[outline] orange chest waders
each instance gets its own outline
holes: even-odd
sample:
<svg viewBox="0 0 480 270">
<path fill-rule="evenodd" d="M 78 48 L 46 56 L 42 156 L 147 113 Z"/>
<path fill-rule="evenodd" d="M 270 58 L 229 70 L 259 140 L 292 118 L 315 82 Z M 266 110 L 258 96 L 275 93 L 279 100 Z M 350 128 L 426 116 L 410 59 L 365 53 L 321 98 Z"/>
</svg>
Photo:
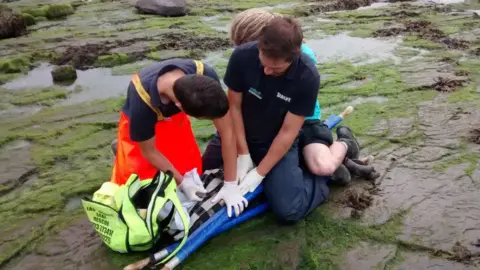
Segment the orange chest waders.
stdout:
<svg viewBox="0 0 480 270">
<path fill-rule="evenodd" d="M 158 107 L 152 106 L 149 94 L 144 88 L 137 73 L 133 76 L 132 81 L 138 94 L 142 99 L 157 115 L 158 120 L 155 126 L 155 141 L 156 147 L 173 165 L 179 172 L 182 175 L 196 167 L 198 172 L 202 172 L 202 161 L 200 151 L 195 139 L 189 118 L 184 112 L 177 113 L 168 119 L 164 118 Z M 156 174 L 157 170 L 141 153 L 138 143 L 130 140 L 130 128 L 129 117 L 121 111 L 118 129 L 118 137 L 117 154 L 115 158 L 111 181 L 119 185 L 124 185 L 133 173 L 137 174 L 140 179 L 150 179 Z M 195 61 L 197 68 L 197 74 L 203 74 L 203 65 L 200 61 Z"/>
</svg>

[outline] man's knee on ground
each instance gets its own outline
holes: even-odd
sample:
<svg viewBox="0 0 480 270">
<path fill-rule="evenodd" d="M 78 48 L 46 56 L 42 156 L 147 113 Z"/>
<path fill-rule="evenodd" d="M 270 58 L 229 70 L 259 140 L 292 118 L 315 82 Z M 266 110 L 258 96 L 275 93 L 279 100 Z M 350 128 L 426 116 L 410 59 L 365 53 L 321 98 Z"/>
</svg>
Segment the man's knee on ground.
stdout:
<svg viewBox="0 0 480 270">
<path fill-rule="evenodd" d="M 270 202 L 270 204 L 272 211 L 275 215 L 278 221 L 282 224 L 293 224 L 299 221 L 304 217 L 306 212 L 307 212 L 307 209 L 303 209 L 302 205 L 298 204 L 279 205 L 274 202 Z"/>
<path fill-rule="evenodd" d="M 313 160 L 307 161 L 307 165 L 310 171 L 314 174 L 321 176 L 329 176 L 333 175 L 333 174 L 337 168 L 336 164 L 332 161 L 327 159 L 328 158 L 315 157 Z"/>
</svg>

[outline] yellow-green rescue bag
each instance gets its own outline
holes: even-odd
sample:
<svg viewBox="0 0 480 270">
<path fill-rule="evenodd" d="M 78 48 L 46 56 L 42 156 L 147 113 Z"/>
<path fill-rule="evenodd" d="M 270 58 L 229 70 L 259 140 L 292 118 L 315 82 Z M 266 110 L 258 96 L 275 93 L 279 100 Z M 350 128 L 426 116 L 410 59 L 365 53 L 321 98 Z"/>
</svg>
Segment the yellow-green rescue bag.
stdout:
<svg viewBox="0 0 480 270">
<path fill-rule="evenodd" d="M 125 253 L 135 251 L 146 251 L 151 249 L 160 239 L 164 232 L 169 230 L 169 224 L 177 210 L 184 224 L 185 232 L 184 236 L 179 246 L 164 261 L 174 256 L 177 252 L 186 242 L 189 230 L 189 221 L 176 193 L 177 187 L 171 172 L 164 173 L 158 172 L 152 179 L 140 181 L 137 175 L 132 174 L 125 185 L 118 187 L 108 187 L 115 192 L 115 203 L 105 204 L 105 196 L 94 196 L 94 200 L 87 198 L 82 199 L 83 206 L 88 218 L 107 246 L 118 252 Z M 173 206 L 168 216 L 162 220 L 158 220 L 159 213 L 168 200 L 172 202 Z M 111 196 L 112 191 L 105 192 L 105 187 L 96 192 L 102 195 L 106 193 Z"/>
</svg>

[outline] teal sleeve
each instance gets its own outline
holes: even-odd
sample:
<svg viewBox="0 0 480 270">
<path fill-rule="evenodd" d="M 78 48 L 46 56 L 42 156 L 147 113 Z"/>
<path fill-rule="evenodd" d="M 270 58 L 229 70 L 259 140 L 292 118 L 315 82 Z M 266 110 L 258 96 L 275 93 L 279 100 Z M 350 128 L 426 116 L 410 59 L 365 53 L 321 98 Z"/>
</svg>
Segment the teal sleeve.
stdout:
<svg viewBox="0 0 480 270">
<path fill-rule="evenodd" d="M 307 55 L 312 60 L 315 65 L 317 63 L 315 54 L 307 45 L 303 44 L 302 43 L 301 50 L 301 51 Z"/>
<path fill-rule="evenodd" d="M 303 44 L 302 43 L 301 50 L 301 51 L 307 55 L 313 62 L 315 65 L 316 63 L 316 58 L 315 54 L 307 45 Z M 315 110 L 313 115 L 305 118 L 306 120 L 321 119 L 321 110 L 319 102 L 317 101 L 316 103 Z"/>
</svg>

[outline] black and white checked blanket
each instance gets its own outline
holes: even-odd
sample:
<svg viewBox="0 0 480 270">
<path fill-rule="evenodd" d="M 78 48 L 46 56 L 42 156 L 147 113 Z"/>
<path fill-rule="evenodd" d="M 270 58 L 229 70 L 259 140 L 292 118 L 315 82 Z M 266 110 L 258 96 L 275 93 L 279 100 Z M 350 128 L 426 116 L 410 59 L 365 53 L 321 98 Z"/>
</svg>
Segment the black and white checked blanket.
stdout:
<svg viewBox="0 0 480 270">
<path fill-rule="evenodd" d="M 220 190 L 223 186 L 223 178 L 224 172 L 222 168 L 218 169 L 208 170 L 204 172 L 200 178 L 204 186 L 207 191 L 205 198 L 200 202 L 195 205 L 189 212 L 190 220 L 190 234 L 192 233 L 208 220 L 212 216 L 223 208 L 225 204 L 223 200 L 222 200 L 217 203 L 213 204 L 211 200 Z M 253 202 L 249 202 L 249 207 L 251 207 L 259 202 L 263 200 L 263 196 L 258 196 L 261 198 L 256 198 Z M 174 238 L 180 235 L 184 232 L 182 231 L 175 233 Z"/>
</svg>

